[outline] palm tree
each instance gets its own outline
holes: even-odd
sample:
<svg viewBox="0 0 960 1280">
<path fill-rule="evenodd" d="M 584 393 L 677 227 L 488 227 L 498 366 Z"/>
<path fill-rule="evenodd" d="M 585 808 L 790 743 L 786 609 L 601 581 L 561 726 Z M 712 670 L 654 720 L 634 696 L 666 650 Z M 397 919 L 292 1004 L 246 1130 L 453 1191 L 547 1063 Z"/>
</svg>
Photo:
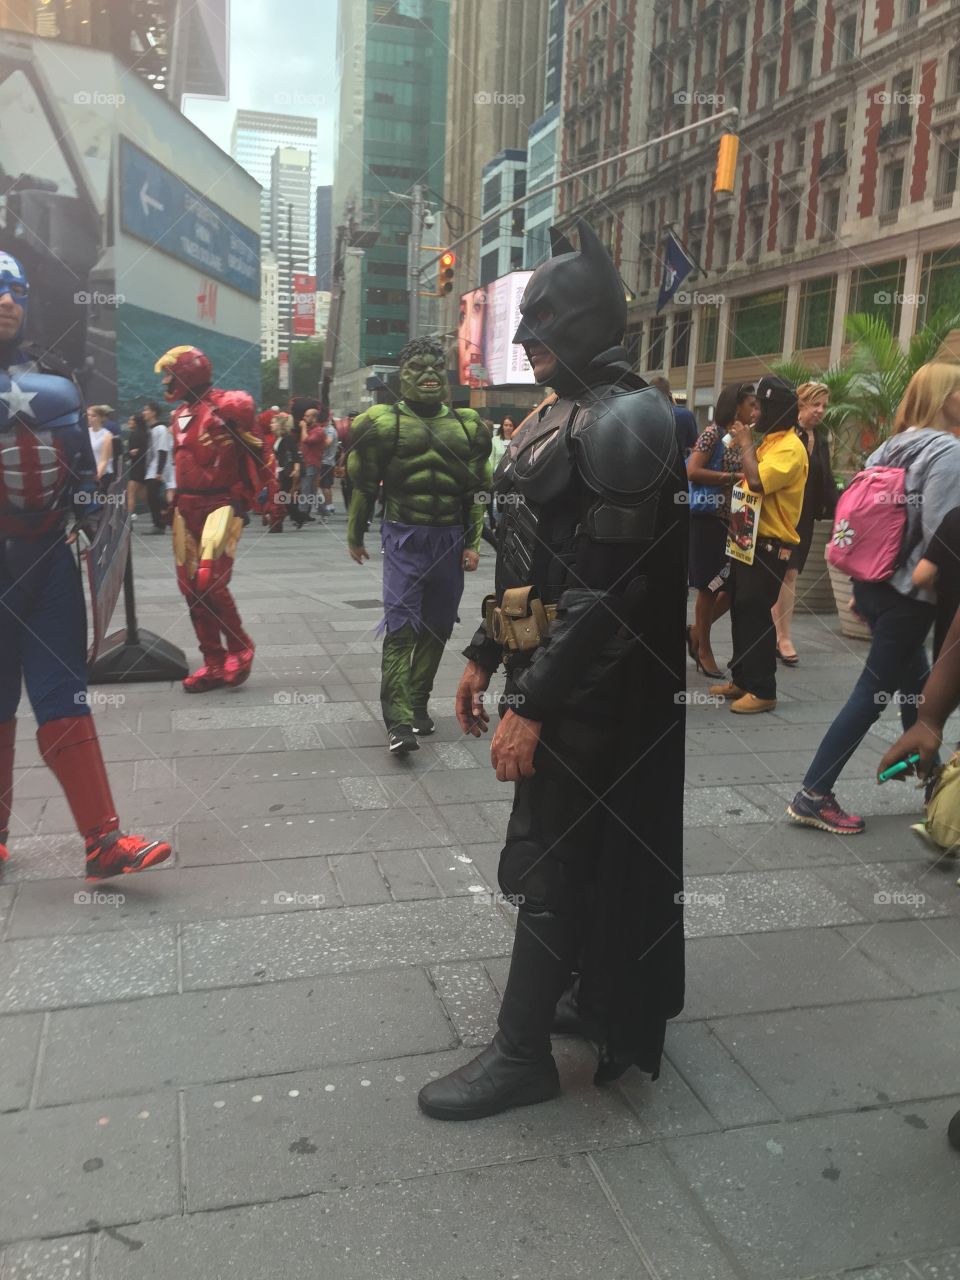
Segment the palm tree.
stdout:
<svg viewBox="0 0 960 1280">
<path fill-rule="evenodd" d="M 823 424 L 832 434 L 831 455 L 835 470 L 848 473 L 859 469 L 867 452 L 885 439 L 891 427 L 898 406 L 913 374 L 924 364 L 936 358 L 950 332 L 960 327 L 960 313 L 943 307 L 910 340 L 904 350 L 884 319 L 867 313 L 853 313 L 846 318 L 846 336 L 851 348 L 839 361 L 825 370 L 814 370 L 796 356 L 773 364 L 773 372 L 797 384 L 810 380 L 823 381 L 830 390 L 830 402 Z"/>
</svg>

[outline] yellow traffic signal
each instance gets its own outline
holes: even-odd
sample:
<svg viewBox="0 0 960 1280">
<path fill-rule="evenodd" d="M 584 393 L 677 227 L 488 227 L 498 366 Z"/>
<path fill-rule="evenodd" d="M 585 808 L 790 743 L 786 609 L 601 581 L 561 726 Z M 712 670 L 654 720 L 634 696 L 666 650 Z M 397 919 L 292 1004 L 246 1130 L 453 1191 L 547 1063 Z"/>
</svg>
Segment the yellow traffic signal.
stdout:
<svg viewBox="0 0 960 1280">
<path fill-rule="evenodd" d="M 714 193 L 730 193 L 734 191 L 739 143 L 739 137 L 734 133 L 725 133 L 720 140 L 716 165 Z"/>
<path fill-rule="evenodd" d="M 454 270 L 456 262 L 456 255 L 448 249 L 440 256 L 439 269 L 438 292 L 442 295 L 448 294 L 453 290 Z"/>
</svg>

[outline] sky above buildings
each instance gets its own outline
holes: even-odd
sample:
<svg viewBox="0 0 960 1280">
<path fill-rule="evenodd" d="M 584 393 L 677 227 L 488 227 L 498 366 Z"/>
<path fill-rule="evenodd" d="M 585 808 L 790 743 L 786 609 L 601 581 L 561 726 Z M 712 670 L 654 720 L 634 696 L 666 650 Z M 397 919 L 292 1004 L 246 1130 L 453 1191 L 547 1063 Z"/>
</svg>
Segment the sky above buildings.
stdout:
<svg viewBox="0 0 960 1280">
<path fill-rule="evenodd" d="M 210 102 L 194 98 L 184 99 L 184 114 L 228 154 L 233 122 L 238 109 L 273 111 L 305 116 L 316 116 L 318 123 L 318 171 L 314 176 L 315 185 L 331 184 L 333 175 L 336 69 L 335 65 L 337 0 L 237 0 L 232 0 L 230 24 L 230 101 Z"/>
</svg>

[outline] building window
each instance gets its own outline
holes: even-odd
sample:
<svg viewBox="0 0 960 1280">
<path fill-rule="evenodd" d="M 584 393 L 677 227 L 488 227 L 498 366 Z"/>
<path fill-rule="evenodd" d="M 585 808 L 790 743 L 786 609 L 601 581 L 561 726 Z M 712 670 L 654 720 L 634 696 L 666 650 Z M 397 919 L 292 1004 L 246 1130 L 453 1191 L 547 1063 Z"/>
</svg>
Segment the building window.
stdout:
<svg viewBox="0 0 960 1280">
<path fill-rule="evenodd" d="M 719 323 L 719 306 L 706 306 L 701 309 L 698 342 L 698 363 L 711 363 L 716 360 L 718 343 Z"/>
<path fill-rule="evenodd" d="M 880 317 L 885 320 L 893 333 L 899 332 L 900 302 L 903 291 L 905 268 L 905 259 L 899 259 L 855 270 L 852 276 L 849 312 L 863 312 Z"/>
<path fill-rule="evenodd" d="M 920 322 L 925 323 L 926 317 L 935 315 L 938 311 L 947 310 L 952 314 L 960 310 L 960 247 L 953 247 L 925 254 L 921 261 L 920 290 L 924 300 Z"/>
<path fill-rule="evenodd" d="M 921 0 L 904 0 L 904 19 L 910 19 L 915 18 L 920 15 L 921 7 Z"/>
<path fill-rule="evenodd" d="M 573 31 L 572 48 L 572 56 L 574 60 L 579 60 L 582 50 L 582 30 L 579 26 Z"/>
<path fill-rule="evenodd" d="M 796 83 L 802 86 L 808 84 L 813 75 L 813 65 L 814 45 L 811 39 L 800 44 L 797 49 L 796 74 Z"/>
<path fill-rule="evenodd" d="M 895 77 L 893 81 L 893 90 L 891 108 L 888 118 L 909 121 L 911 117 L 910 100 L 912 96 L 913 74 L 908 71 Z"/>
<path fill-rule="evenodd" d="M 735 79 L 729 84 L 726 105 L 739 108 L 741 106 L 742 92 L 742 83 L 740 79 Z"/>
<path fill-rule="evenodd" d="M 793 134 L 792 141 L 792 166 L 798 168 L 803 168 L 805 163 L 805 149 L 806 135 L 804 130 L 798 130 Z"/>
<path fill-rule="evenodd" d="M 688 363 L 690 351 L 691 311 L 675 312 L 671 348 L 671 368 L 685 367 Z"/>
<path fill-rule="evenodd" d="M 796 247 L 799 231 L 799 216 L 800 212 L 799 205 L 793 205 L 787 210 L 783 220 L 781 236 L 781 248 L 785 250 L 791 250 Z"/>
<path fill-rule="evenodd" d="M 958 153 L 951 144 L 942 144 L 939 153 L 937 179 L 937 195 L 942 196 L 952 195 L 957 190 L 958 166 Z"/>
<path fill-rule="evenodd" d="M 772 29 L 776 28 L 780 25 L 782 17 L 782 0 L 767 0 L 767 29 Z"/>
<path fill-rule="evenodd" d="M 777 76 L 777 62 L 772 62 L 764 65 L 762 72 L 761 106 L 772 106 L 776 98 Z"/>
<path fill-rule="evenodd" d="M 742 14 L 737 17 L 735 28 L 736 38 L 733 46 L 734 50 L 741 51 L 745 50 L 747 41 L 747 18 L 746 14 Z"/>
<path fill-rule="evenodd" d="M 831 117 L 830 128 L 830 145 L 829 149 L 830 153 L 844 151 L 846 147 L 847 125 L 847 112 L 844 110 L 836 113 Z"/>
<path fill-rule="evenodd" d="M 857 19 L 854 15 L 843 20 L 840 27 L 836 59 L 837 65 L 848 65 L 854 58 L 856 53 Z"/>
<path fill-rule="evenodd" d="M 946 96 L 951 97 L 960 95 L 960 47 L 953 49 L 948 58 L 946 85 Z"/>
<path fill-rule="evenodd" d="M 725 227 L 719 229 L 716 234 L 716 258 L 713 265 L 718 270 L 723 271 L 730 265 L 731 233 L 729 228 Z"/>
<path fill-rule="evenodd" d="M 832 189 L 824 195 L 821 221 L 823 232 L 830 237 L 836 235 L 839 229 L 840 201 L 840 189 Z"/>
<path fill-rule="evenodd" d="M 648 369 L 654 371 L 664 368 L 666 319 L 661 316 L 650 320 L 649 340 L 646 363 Z"/>
<path fill-rule="evenodd" d="M 682 0 L 681 15 L 681 25 L 689 29 L 693 22 L 693 0 Z"/>
<path fill-rule="evenodd" d="M 501 174 L 497 173 L 489 178 L 483 185 L 483 194 L 482 213 L 487 214 L 501 203 Z"/>
<path fill-rule="evenodd" d="M 832 275 L 805 281 L 801 284 L 799 302 L 797 336 L 797 350 L 805 350 L 828 347 L 831 342 L 836 293 L 836 276 Z"/>
<path fill-rule="evenodd" d="M 642 324 L 627 329 L 624 337 L 623 344 L 627 353 L 627 363 L 633 368 L 639 367 L 642 341 Z"/>
<path fill-rule="evenodd" d="M 716 68 L 718 49 L 718 43 L 717 36 L 715 31 L 711 31 L 707 37 L 704 46 L 702 58 L 702 74 L 706 76 L 715 72 Z"/>
<path fill-rule="evenodd" d="M 526 170 L 523 168 L 518 168 L 514 170 L 513 181 L 513 200 L 521 199 L 526 193 Z"/>
<path fill-rule="evenodd" d="M 757 262 L 762 251 L 764 235 L 764 220 L 762 215 L 756 215 L 749 220 L 745 258 L 746 262 Z"/>
<path fill-rule="evenodd" d="M 900 209 L 903 191 L 904 165 L 902 161 L 897 161 L 884 167 L 882 190 L 882 213 L 893 213 Z"/>
<path fill-rule="evenodd" d="M 626 57 L 626 48 L 625 41 L 621 40 L 616 44 L 614 52 L 614 71 L 620 71 L 625 67 Z"/>
<path fill-rule="evenodd" d="M 786 289 L 779 289 L 735 299 L 731 309 L 731 324 L 728 342 L 728 359 L 779 354 L 782 350 L 786 307 Z"/>
<path fill-rule="evenodd" d="M 688 85 L 689 71 L 689 55 L 683 55 L 678 61 L 677 66 L 677 70 L 674 81 L 675 102 L 677 100 L 676 94 L 686 90 Z"/>
<path fill-rule="evenodd" d="M 653 260 L 647 257 L 642 264 L 641 287 L 644 292 L 648 292 L 652 289 L 653 277 Z"/>
</svg>

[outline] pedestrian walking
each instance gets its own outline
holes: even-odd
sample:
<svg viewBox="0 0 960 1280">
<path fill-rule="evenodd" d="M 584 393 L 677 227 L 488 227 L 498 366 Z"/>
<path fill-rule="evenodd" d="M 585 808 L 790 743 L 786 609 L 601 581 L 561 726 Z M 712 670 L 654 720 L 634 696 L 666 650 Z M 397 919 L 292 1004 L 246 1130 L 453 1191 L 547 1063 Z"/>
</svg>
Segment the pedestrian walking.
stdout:
<svg viewBox="0 0 960 1280">
<path fill-rule="evenodd" d="M 924 646 L 936 613 L 934 592 L 913 584 L 913 573 L 945 516 L 957 505 L 960 477 L 960 366 L 934 361 L 921 367 L 911 380 L 896 415 L 893 435 L 868 457 L 867 467 L 901 468 L 904 474 L 906 519 L 894 570 L 886 579 L 853 582 L 855 610 L 869 625 L 872 638 L 866 663 L 850 697 L 828 729 L 787 812 L 794 822 L 839 835 L 860 834 L 867 826 L 863 817 L 844 811 L 833 791 L 844 767 L 890 700 L 899 693 L 902 728 L 910 729 L 917 719 L 917 703 L 930 670 Z M 896 506 L 889 504 L 889 520 L 898 519 Z"/>
<path fill-rule="evenodd" d="M 150 443 L 150 430 L 142 412 L 135 412 L 128 420 L 128 432 L 126 444 L 126 459 L 125 473 L 127 484 L 127 503 L 131 521 L 137 520 L 136 510 L 138 499 L 146 500 L 146 471 L 147 459 Z"/>
<path fill-rule="evenodd" d="M 166 485 L 165 478 L 168 460 L 172 457 L 173 441 L 172 434 L 161 416 L 161 408 L 155 401 L 149 401 L 144 406 L 142 412 L 150 432 L 145 471 L 145 483 L 148 503 L 153 525 L 152 531 L 156 534 L 166 533 Z"/>
</svg>

